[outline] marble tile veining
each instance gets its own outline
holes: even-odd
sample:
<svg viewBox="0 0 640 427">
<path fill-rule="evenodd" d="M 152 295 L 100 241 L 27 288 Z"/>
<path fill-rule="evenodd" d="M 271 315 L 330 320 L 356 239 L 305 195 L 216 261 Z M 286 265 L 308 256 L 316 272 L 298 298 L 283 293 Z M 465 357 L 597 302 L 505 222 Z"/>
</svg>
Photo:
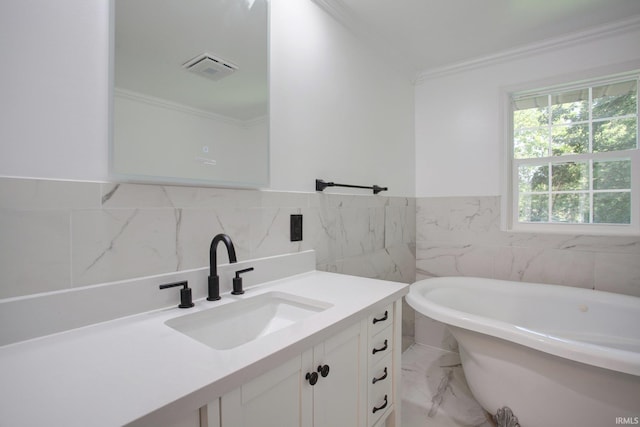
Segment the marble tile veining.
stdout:
<svg viewBox="0 0 640 427">
<path fill-rule="evenodd" d="M 227 233 L 232 237 L 239 260 L 272 256 L 315 249 L 318 269 L 410 283 L 415 280 L 415 200 L 410 198 L 366 195 L 300 193 L 243 189 L 122 183 L 95 183 L 30 179 L 0 178 L 0 266 L 4 276 L 0 285 L 0 298 L 8 298 L 209 266 L 209 244 L 216 233 Z M 290 242 L 290 214 L 303 214 L 303 241 Z"/>
<path fill-rule="evenodd" d="M 451 352 L 419 344 L 414 344 L 402 354 L 402 384 L 401 393 L 402 427 L 493 427 L 486 413 L 474 399 L 467 385 L 458 353 Z"/>
<path fill-rule="evenodd" d="M 71 222 L 72 262 L 73 285 L 80 286 L 154 274 L 176 271 L 178 261 L 176 255 L 176 216 L 174 210 L 156 210 L 119 209 L 115 210 L 95 210 L 77 211 L 73 213 Z"/>
<path fill-rule="evenodd" d="M 580 287 L 640 296 L 640 275 L 637 265 L 638 254 L 640 249 L 640 237 L 636 235 L 621 236 L 581 235 L 566 233 L 544 233 L 514 232 L 502 229 L 499 196 L 474 196 L 469 197 L 426 197 L 416 199 L 416 275 L 418 279 L 429 277 L 450 276 L 471 276 L 528 282 L 535 282 Z"/>
</svg>

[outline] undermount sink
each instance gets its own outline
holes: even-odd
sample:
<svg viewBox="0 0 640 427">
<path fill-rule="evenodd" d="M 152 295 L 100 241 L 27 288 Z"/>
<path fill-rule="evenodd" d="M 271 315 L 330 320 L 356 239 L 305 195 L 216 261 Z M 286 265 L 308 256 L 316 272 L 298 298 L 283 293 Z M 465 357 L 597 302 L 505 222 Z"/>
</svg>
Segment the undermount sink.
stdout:
<svg viewBox="0 0 640 427">
<path fill-rule="evenodd" d="M 260 338 L 291 325 L 316 313 L 323 311 L 332 306 L 328 303 L 281 292 L 270 292 L 203 311 L 182 316 L 165 321 L 166 325 L 212 348 L 219 350 L 231 349 Z"/>
</svg>

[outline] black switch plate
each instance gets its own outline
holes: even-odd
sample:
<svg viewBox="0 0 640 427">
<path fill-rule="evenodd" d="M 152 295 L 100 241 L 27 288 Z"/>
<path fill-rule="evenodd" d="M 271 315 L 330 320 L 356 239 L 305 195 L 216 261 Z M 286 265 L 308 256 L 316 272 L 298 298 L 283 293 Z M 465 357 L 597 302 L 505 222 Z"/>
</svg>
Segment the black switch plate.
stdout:
<svg viewBox="0 0 640 427">
<path fill-rule="evenodd" d="M 292 214 L 290 217 L 290 241 L 294 242 L 295 241 L 303 241 L 303 214 Z"/>
</svg>

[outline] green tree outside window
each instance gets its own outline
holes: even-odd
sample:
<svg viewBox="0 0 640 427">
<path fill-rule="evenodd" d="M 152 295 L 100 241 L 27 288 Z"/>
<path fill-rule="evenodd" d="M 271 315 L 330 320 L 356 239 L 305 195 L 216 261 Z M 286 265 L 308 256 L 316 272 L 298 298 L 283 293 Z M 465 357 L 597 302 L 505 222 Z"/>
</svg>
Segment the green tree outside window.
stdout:
<svg viewBox="0 0 640 427">
<path fill-rule="evenodd" d="M 632 162 L 627 150 L 638 150 L 638 80 L 634 79 L 568 90 L 524 96 L 513 97 L 513 157 L 517 175 L 517 217 L 519 222 L 598 224 L 627 224 L 631 223 L 632 197 Z M 569 156 L 569 161 L 562 159 Z"/>
</svg>

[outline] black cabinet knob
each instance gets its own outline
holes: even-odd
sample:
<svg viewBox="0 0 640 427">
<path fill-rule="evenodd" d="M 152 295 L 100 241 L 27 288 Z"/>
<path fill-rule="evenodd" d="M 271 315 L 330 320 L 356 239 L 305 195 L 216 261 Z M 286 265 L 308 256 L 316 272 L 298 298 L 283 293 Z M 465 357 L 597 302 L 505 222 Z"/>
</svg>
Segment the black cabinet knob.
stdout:
<svg viewBox="0 0 640 427">
<path fill-rule="evenodd" d="M 309 372 L 311 373 L 307 373 L 305 379 L 307 379 L 310 385 L 313 386 L 317 383 L 318 379 L 318 373 L 314 372 Z"/>
<path fill-rule="evenodd" d="M 330 369 L 329 365 L 325 365 L 320 365 L 317 370 L 320 374 L 322 377 L 326 377 L 329 375 Z"/>
</svg>

